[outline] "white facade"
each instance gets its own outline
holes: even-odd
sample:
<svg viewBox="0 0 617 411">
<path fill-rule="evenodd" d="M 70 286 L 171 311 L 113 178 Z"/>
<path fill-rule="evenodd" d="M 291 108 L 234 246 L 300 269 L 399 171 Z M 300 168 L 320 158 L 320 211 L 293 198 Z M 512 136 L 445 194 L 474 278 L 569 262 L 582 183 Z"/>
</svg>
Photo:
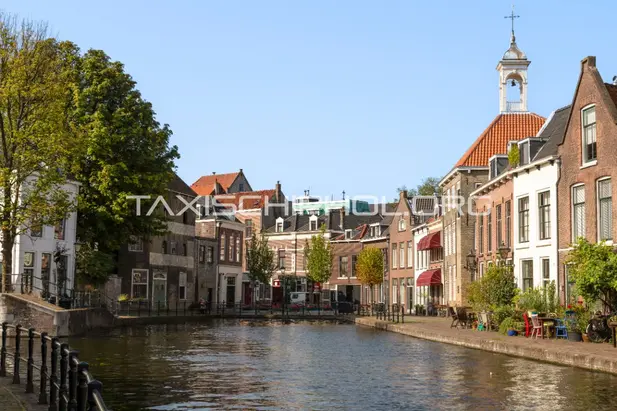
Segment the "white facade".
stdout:
<svg viewBox="0 0 617 411">
<path fill-rule="evenodd" d="M 26 229 L 16 236 L 12 256 L 12 283 L 15 290 L 20 290 L 23 273 L 29 273 L 33 277 L 32 292 L 39 295 L 43 289 L 52 295 L 56 293 L 56 285 L 60 279 L 63 284 L 63 292 L 74 289 L 77 222 L 77 212 L 69 212 L 63 221 L 56 226 L 42 226 L 40 232 L 35 232 L 31 229 Z M 75 200 L 79 191 L 79 182 L 67 182 L 62 188 L 68 192 L 71 199 Z M 45 287 L 42 280 L 45 276 L 49 281 L 49 288 Z M 64 272 L 66 280 L 62 281 Z"/>
<path fill-rule="evenodd" d="M 529 272 L 530 266 L 533 279 L 528 281 L 535 287 L 543 286 L 545 282 L 554 281 L 558 287 L 558 251 L 557 230 L 559 222 L 557 218 L 557 197 L 556 188 L 559 171 L 558 160 L 554 157 L 548 157 L 516 169 L 513 180 L 513 230 L 514 272 L 518 287 L 523 289 L 523 282 L 524 272 Z M 550 238 L 541 239 L 540 220 L 540 206 L 539 199 L 541 193 L 548 193 L 550 201 L 550 209 L 548 213 L 550 217 Z M 521 202 L 523 198 L 528 198 L 528 222 L 528 241 L 521 241 Z"/>
<path fill-rule="evenodd" d="M 423 303 L 423 298 L 420 287 L 415 287 L 415 282 L 424 271 L 428 270 L 429 262 L 429 250 L 422 251 L 418 250 L 418 242 L 428 234 L 428 228 L 426 224 L 423 224 L 413 229 L 413 238 L 415 255 L 414 268 L 414 306 L 413 308 L 415 313 L 415 305 Z"/>
</svg>

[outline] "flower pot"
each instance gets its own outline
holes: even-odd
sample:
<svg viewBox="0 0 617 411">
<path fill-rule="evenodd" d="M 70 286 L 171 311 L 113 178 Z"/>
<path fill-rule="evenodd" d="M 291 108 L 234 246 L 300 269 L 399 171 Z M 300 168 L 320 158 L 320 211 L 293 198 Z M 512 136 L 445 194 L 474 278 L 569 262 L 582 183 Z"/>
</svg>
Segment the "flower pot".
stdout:
<svg viewBox="0 0 617 411">
<path fill-rule="evenodd" d="M 590 340 L 587 334 L 582 334 L 582 338 L 583 342 L 590 342 Z"/>
<path fill-rule="evenodd" d="M 518 335 L 518 331 L 513 329 L 511 329 L 507 331 L 507 335 L 510 336 L 516 336 Z"/>
<path fill-rule="evenodd" d="M 580 332 L 572 331 L 568 331 L 568 340 L 570 341 L 581 342 L 582 340 L 582 335 Z"/>
</svg>

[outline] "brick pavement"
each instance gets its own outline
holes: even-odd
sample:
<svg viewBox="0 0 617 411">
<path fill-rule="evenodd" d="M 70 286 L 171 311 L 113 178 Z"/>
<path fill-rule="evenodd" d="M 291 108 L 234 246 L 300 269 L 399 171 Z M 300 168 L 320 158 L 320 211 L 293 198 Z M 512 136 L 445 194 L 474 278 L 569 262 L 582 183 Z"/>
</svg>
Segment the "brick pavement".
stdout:
<svg viewBox="0 0 617 411">
<path fill-rule="evenodd" d="M 510 337 L 494 332 L 488 332 L 465 329 L 450 328 L 451 320 L 445 318 L 405 316 L 405 323 L 394 323 L 386 321 L 377 320 L 373 317 L 359 317 L 355 319 L 356 324 L 370 326 L 419 338 L 526 358 L 610 373 L 617 374 L 617 349 L 613 348 L 612 344 L 604 343 L 599 344 L 550 339 L 532 339 L 521 336 Z"/>
<path fill-rule="evenodd" d="M 4 378 L 0 378 L 0 410 L 5 411 L 25 411 L 46 410 L 45 406 L 36 404 L 37 396 L 36 394 L 24 394 L 25 387 L 24 384 L 16 385 L 11 384 L 11 377 L 6 377 Z"/>
</svg>

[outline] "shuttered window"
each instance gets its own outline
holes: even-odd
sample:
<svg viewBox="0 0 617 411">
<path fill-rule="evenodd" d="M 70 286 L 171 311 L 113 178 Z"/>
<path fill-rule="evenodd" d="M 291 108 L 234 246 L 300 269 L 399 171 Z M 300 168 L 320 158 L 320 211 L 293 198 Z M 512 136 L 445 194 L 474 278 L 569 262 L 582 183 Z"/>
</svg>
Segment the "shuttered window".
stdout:
<svg viewBox="0 0 617 411">
<path fill-rule="evenodd" d="M 584 185 L 581 185 L 573 187 L 572 192 L 572 197 L 573 209 L 572 207 L 573 219 L 572 230 L 573 232 L 572 239 L 574 242 L 580 237 L 585 237 L 585 194 Z"/>
<path fill-rule="evenodd" d="M 612 240 L 612 196 L 611 192 L 612 188 L 611 179 L 606 179 L 598 181 L 597 191 L 598 193 L 598 205 L 599 215 L 598 222 L 599 240 Z"/>
</svg>

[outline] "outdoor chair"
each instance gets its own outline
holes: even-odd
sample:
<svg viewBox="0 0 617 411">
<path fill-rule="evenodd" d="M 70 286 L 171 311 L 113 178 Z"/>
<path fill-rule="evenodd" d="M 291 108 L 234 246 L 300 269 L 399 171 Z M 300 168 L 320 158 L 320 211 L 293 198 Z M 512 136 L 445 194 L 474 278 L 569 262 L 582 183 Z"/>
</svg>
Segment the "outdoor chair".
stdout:
<svg viewBox="0 0 617 411">
<path fill-rule="evenodd" d="M 531 318 L 533 329 L 532 327 L 531 337 L 534 337 L 535 334 L 535 338 L 536 340 L 539 335 L 542 339 L 544 337 L 543 330 L 543 328 L 541 324 L 537 314 L 532 314 Z"/>
<path fill-rule="evenodd" d="M 567 329 L 565 322 L 565 318 L 564 320 L 560 319 L 556 319 L 555 322 L 555 337 L 558 338 L 563 338 L 567 339 L 568 338 Z"/>
<path fill-rule="evenodd" d="M 467 328 L 469 323 L 467 313 L 465 309 L 463 308 L 458 307 L 456 310 L 457 316 L 457 325 L 456 327 L 457 329 L 460 324 L 463 328 Z"/>
<path fill-rule="evenodd" d="M 448 317 L 449 315 L 452 319 L 451 328 L 457 328 L 458 326 L 459 321 L 458 316 L 456 312 L 453 307 L 448 307 Z"/>
<path fill-rule="evenodd" d="M 490 331 L 491 327 L 490 321 L 489 318 L 489 314 L 485 312 L 481 312 L 478 316 L 478 330 L 481 331 Z"/>
</svg>

